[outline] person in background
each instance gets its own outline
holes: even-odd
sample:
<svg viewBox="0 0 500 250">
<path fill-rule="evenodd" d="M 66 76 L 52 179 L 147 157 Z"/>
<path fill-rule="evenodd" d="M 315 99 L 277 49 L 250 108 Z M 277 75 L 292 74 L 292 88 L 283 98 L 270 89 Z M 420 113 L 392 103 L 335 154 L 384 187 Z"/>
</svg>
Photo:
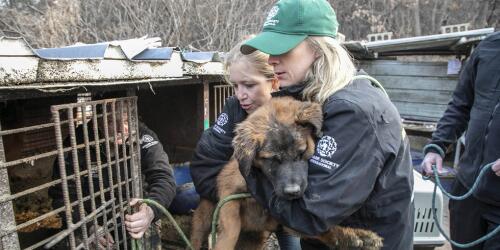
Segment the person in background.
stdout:
<svg viewBox="0 0 500 250">
<path fill-rule="evenodd" d="M 458 83 L 448 106 L 443 116 L 439 121 L 430 143 L 424 147 L 425 156 L 422 164 L 426 175 L 432 175 L 432 165 L 436 165 L 438 171 L 442 171 L 443 159 L 448 148 L 467 130 L 465 137 L 465 148 L 457 168 L 457 175 L 452 188 L 451 195 L 463 195 L 471 188 L 482 167 L 489 163 L 494 162 L 493 171 L 489 171 L 480 179 L 477 191 L 470 197 L 461 201 L 449 200 L 451 239 L 462 244 L 474 241 L 492 231 L 500 225 L 500 65 L 500 31 L 490 35 L 480 42 L 473 52 L 461 71 Z M 466 249 L 500 249 L 500 233 L 476 246 Z"/>
<path fill-rule="evenodd" d="M 241 44 L 237 44 L 227 55 L 225 62 L 225 69 L 227 77 L 226 81 L 234 88 L 235 95 L 226 100 L 224 107 L 215 124 L 204 132 L 196 148 L 194 156 L 191 162 L 191 174 L 196 189 L 200 196 L 209 200 L 215 203 L 219 200 L 216 189 L 216 178 L 220 171 L 229 161 L 233 153 L 232 142 L 234 135 L 234 129 L 237 124 L 241 122 L 251 113 L 266 102 L 271 99 L 271 92 L 278 90 L 279 83 L 274 74 L 272 66 L 267 63 L 268 55 L 257 51 L 248 55 L 243 55 L 239 50 Z M 300 245 L 299 238 L 291 235 L 280 229 L 276 234 L 281 249 L 286 250 L 300 249 Z"/>
<path fill-rule="evenodd" d="M 242 45 L 241 50 L 243 54 L 251 54 L 257 50 L 270 55 L 268 61 L 273 67 L 282 89 L 272 96 L 291 96 L 301 100 L 322 104 L 323 116 L 322 137 L 317 141 L 315 153 L 309 160 L 308 185 L 303 196 L 292 200 L 282 199 L 275 194 L 273 186 L 259 168 L 252 168 L 249 174 L 244 176 L 249 191 L 258 202 L 269 210 L 270 214 L 284 225 L 306 235 L 312 236 L 322 234 L 335 225 L 347 226 L 372 230 L 383 238 L 383 249 L 413 249 L 414 206 L 412 201 L 413 177 L 409 142 L 403 130 L 399 113 L 384 92 L 373 86 L 369 80 L 354 78 L 364 72 L 357 72 L 353 62 L 347 51 L 336 40 L 338 24 L 334 10 L 326 0 L 280 0 L 271 9 L 264 23 L 262 32 Z M 328 247 L 316 241 L 302 239 L 302 249 L 328 249 Z"/>
<path fill-rule="evenodd" d="M 145 198 L 152 199 L 167 208 L 175 196 L 176 187 L 172 169 L 167 156 L 156 134 L 139 120 L 138 124 L 140 143 L 141 172 L 147 185 L 145 189 Z M 145 232 L 153 222 L 163 216 L 159 209 L 155 207 L 151 207 L 144 203 L 138 205 L 138 199 L 132 198 L 130 206 L 140 205 L 135 213 L 125 215 L 125 227 L 132 238 L 137 239 L 142 238 Z M 117 134 L 115 139 L 121 155 L 121 145 L 129 139 L 129 127 L 127 113 L 124 113 L 120 120 L 119 114 L 116 124 Z M 99 192 L 99 175 L 95 168 L 90 175 L 83 175 L 80 180 L 83 197 L 90 196 L 89 176 L 93 184 L 94 192 Z M 61 184 L 49 188 L 49 195 L 53 200 L 53 207 L 58 208 L 64 206 L 63 192 Z M 98 249 L 106 249 L 107 245 L 111 246 L 116 242 L 111 233 L 100 237 Z M 64 156 L 66 176 L 74 174 L 72 154 L 70 150 Z M 69 179 L 67 185 L 71 202 L 77 200 L 76 185 L 75 179 Z M 78 161 L 80 171 L 87 170 L 85 150 L 78 150 Z M 77 144 L 84 144 L 83 126 L 78 126 L 75 132 Z M 110 184 L 107 166 L 102 171 L 103 189 L 109 188 Z M 105 143 L 100 143 L 100 162 L 104 165 L 107 161 Z M 95 146 L 91 146 L 90 152 L 91 166 L 96 166 L 97 158 Z M 59 161 L 55 161 L 53 168 L 53 179 L 60 179 Z M 72 219 L 74 224 L 81 220 L 77 207 L 73 207 Z M 113 124 L 111 116 L 107 117 L 109 138 L 113 137 Z M 88 122 L 88 134 L 90 142 L 94 141 L 93 127 L 92 122 Z M 104 138 L 104 122 L 102 118 L 99 122 L 99 138 Z M 115 143 L 110 142 L 111 161 L 117 158 L 114 154 Z M 84 203 L 87 216 L 91 211 L 91 205 L 89 201 Z M 113 163 L 113 183 L 117 183 L 117 173 Z M 98 229 L 90 227 L 90 233 L 102 232 L 102 224 Z M 99 196 L 96 194 L 96 208 L 101 205 Z M 122 174 L 121 181 L 124 181 L 124 167 L 121 163 Z M 69 137 L 64 143 L 65 148 L 70 145 Z M 111 199 L 109 191 L 105 195 L 105 200 Z M 127 166 L 131 166 L 130 160 L 128 160 Z M 66 217 L 62 215 L 64 223 Z"/>
</svg>

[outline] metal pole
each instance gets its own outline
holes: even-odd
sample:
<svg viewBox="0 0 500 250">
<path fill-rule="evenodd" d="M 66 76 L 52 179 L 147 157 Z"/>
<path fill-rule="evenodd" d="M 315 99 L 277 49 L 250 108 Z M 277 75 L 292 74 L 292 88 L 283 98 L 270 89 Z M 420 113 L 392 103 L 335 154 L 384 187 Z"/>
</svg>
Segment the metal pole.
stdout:
<svg viewBox="0 0 500 250">
<path fill-rule="evenodd" d="M 65 205 L 65 212 L 67 225 L 68 229 L 73 227 L 71 207 L 70 203 L 71 204 L 69 196 L 67 181 L 65 162 L 63 150 L 64 147 L 62 137 L 62 133 L 60 125 L 60 118 L 59 109 L 52 106 L 51 110 L 54 121 L 56 125 L 54 126 L 55 130 L 55 134 L 58 153 L 58 160 L 60 171 L 60 177 L 62 181 L 63 197 Z M 75 236 L 73 232 L 69 236 L 69 241 L 71 249 L 74 249 L 76 245 Z"/>
</svg>

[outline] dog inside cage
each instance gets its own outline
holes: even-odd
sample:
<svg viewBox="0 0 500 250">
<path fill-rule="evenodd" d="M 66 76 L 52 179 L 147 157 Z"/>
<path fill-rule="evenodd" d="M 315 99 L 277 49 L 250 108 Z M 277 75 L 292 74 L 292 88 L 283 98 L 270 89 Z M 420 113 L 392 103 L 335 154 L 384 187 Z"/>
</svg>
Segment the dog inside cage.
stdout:
<svg viewBox="0 0 500 250">
<path fill-rule="evenodd" d="M 108 249 L 130 249 L 124 222 L 124 215 L 130 213 L 133 208 L 128 205 L 132 197 L 142 197 L 138 126 L 136 97 L 121 98 L 92 101 L 86 100 L 69 104 L 52 105 L 50 110 L 34 112 L 40 119 L 28 119 L 31 110 L 37 110 L 36 106 L 29 108 L 19 114 L 19 110 L 10 111 L 6 108 L 2 112 L 12 112 L 23 121 L 4 121 L 0 130 L 0 189 L 1 193 L 0 202 L 3 228 L 0 232 L 3 246 L 10 249 L 96 249 L 100 240 L 108 241 Z"/>
</svg>

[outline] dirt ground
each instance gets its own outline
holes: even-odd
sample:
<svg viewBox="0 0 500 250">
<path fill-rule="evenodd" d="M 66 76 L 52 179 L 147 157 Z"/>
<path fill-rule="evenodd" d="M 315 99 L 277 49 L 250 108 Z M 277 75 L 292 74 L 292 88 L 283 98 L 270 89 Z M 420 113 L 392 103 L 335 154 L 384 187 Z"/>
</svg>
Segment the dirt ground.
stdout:
<svg viewBox="0 0 500 250">
<path fill-rule="evenodd" d="M 177 234 L 175 233 L 175 229 L 173 229 L 171 224 L 166 221 L 168 220 L 162 220 L 162 240 L 165 242 L 163 243 L 170 242 L 164 245 L 164 249 L 175 250 L 184 249 L 184 243 L 179 239 Z M 176 220 L 185 233 L 190 231 L 190 216 L 174 216 Z M 449 221 L 448 200 L 446 197 L 444 200 L 443 226 L 447 234 L 449 234 Z M 265 250 L 278 250 L 279 247 L 275 238 L 271 238 Z M 442 246 L 437 247 L 433 250 L 453 250 L 448 242 Z M 417 247 L 413 250 L 424 250 L 421 248 L 417 248 Z"/>
</svg>

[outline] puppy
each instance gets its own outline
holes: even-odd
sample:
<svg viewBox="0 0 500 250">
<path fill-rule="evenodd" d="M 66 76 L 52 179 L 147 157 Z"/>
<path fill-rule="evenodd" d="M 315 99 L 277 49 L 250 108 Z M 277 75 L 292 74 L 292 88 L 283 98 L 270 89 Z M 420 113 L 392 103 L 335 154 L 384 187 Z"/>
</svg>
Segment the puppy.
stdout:
<svg viewBox="0 0 500 250">
<path fill-rule="evenodd" d="M 236 135 L 233 141 L 234 152 L 233 157 L 227 165 L 222 169 L 217 178 L 217 185 L 218 195 L 221 200 L 230 195 L 247 192 L 246 184 L 242 175 L 248 175 L 252 167 L 260 168 L 264 175 L 273 185 L 276 195 L 286 199 L 296 199 L 302 196 L 307 186 L 308 160 L 315 152 L 315 139 L 321 137 L 322 113 L 320 105 L 308 102 L 300 102 L 288 97 L 275 98 L 258 109 L 236 128 Z M 247 198 L 230 201 L 221 208 L 219 215 L 216 250 L 239 249 L 262 249 L 269 234 L 278 229 L 279 223 L 275 220 L 252 198 Z M 379 249 L 382 245 L 382 238 L 370 231 L 337 226 L 333 226 L 330 230 L 315 238 L 334 248 L 345 249 L 351 248 L 362 249 Z M 194 213 L 191 240 L 195 249 L 200 249 L 203 241 L 208 236 L 212 216 L 215 206 L 212 202 L 202 199 L 199 206 Z M 239 235 L 243 231 L 243 236 L 252 231 L 254 236 L 250 242 L 243 240 Z M 295 234 L 301 235 L 289 229 L 285 229 Z"/>
</svg>

